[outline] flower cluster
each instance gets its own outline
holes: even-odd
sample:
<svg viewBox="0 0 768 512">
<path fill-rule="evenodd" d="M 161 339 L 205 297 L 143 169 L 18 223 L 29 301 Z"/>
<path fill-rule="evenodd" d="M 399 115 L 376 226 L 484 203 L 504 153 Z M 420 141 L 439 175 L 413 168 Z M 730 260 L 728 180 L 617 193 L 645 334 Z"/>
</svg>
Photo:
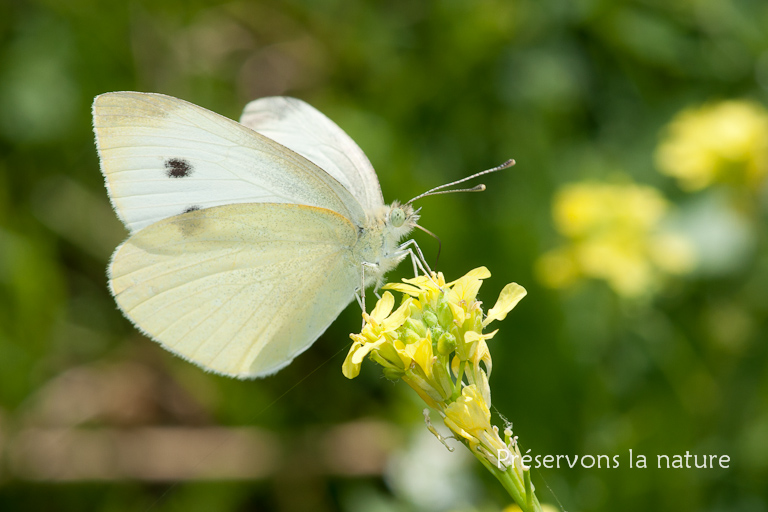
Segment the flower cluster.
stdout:
<svg viewBox="0 0 768 512">
<path fill-rule="evenodd" d="M 657 149 L 656 158 L 658 168 L 663 173 L 676 178 L 683 189 L 690 191 L 700 190 L 717 182 L 737 184 L 753 188 L 762 182 L 768 172 L 768 112 L 760 105 L 746 101 L 730 100 L 682 111 L 669 123 L 666 136 Z"/>
<path fill-rule="evenodd" d="M 686 239 L 662 229 L 662 223 L 670 205 L 656 188 L 630 183 L 613 183 L 585 182 L 566 185 L 556 194 L 553 205 L 553 216 L 557 230 L 569 240 L 566 244 L 543 255 L 538 262 L 537 271 L 542 281 L 551 287 L 564 288 L 585 277 L 605 280 L 617 294 L 627 297 L 639 297 L 655 290 L 666 274 L 682 274 L 692 270 L 695 260 L 693 249 Z"/>
<path fill-rule="evenodd" d="M 502 291 L 494 307 L 485 316 L 480 302 L 476 298 L 483 279 L 490 277 L 490 272 L 483 266 L 452 282 L 446 282 L 442 272 L 385 285 L 384 289 L 403 293 L 403 301 L 396 310 L 393 294 L 386 290 L 370 314 L 363 312 L 364 325 L 360 333 L 351 335 L 353 343 L 342 367 L 344 375 L 351 379 L 358 375 L 365 356 L 383 366 L 383 374 L 391 380 L 402 380 L 417 392 L 427 405 L 438 412 L 446 425 L 501 482 L 519 504 L 527 510 L 539 510 L 526 467 L 500 460 L 498 454 L 518 449 L 509 438 L 506 442 L 500 438 L 498 427 L 491 425 L 491 392 L 489 384 L 492 362 L 487 343 L 498 331 L 482 332 L 490 323 L 504 318 L 526 294 L 525 289 L 515 283 L 508 284 Z"/>
</svg>

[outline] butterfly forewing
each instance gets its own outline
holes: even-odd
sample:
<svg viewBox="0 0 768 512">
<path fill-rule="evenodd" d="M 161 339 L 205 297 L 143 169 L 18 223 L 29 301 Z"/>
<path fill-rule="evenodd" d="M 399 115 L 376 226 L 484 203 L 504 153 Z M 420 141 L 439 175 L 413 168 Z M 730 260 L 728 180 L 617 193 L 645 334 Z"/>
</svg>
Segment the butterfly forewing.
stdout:
<svg viewBox="0 0 768 512">
<path fill-rule="evenodd" d="M 358 200 L 335 178 L 301 155 L 239 123 L 182 100 L 159 94 L 120 92 L 101 95 L 95 99 L 93 108 L 94 126 L 102 168 L 113 205 L 126 226 L 133 232 L 160 220 L 194 210 L 235 203 L 290 203 L 329 208 L 359 225 L 365 220 L 365 213 Z"/>
</svg>

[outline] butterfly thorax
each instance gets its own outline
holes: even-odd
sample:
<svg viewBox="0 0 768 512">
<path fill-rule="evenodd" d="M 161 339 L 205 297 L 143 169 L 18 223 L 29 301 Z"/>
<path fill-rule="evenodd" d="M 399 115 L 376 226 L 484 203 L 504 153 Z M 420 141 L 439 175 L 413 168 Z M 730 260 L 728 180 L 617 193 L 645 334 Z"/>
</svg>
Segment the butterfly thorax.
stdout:
<svg viewBox="0 0 768 512">
<path fill-rule="evenodd" d="M 395 267 L 407 256 L 408 252 L 400 248 L 400 241 L 412 231 L 419 218 L 418 214 L 410 204 L 400 205 L 397 201 L 388 206 L 383 206 L 373 211 L 368 211 L 365 226 L 360 226 L 358 239 L 353 251 L 354 256 L 359 263 L 365 266 L 365 285 L 379 284 L 384 275 Z"/>
</svg>

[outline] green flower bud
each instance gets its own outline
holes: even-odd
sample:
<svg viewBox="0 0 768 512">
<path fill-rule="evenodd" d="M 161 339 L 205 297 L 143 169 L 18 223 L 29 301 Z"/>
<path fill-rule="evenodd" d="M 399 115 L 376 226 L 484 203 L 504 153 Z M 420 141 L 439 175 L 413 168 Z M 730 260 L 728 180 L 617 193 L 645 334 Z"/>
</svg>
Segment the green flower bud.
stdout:
<svg viewBox="0 0 768 512">
<path fill-rule="evenodd" d="M 420 336 L 412 329 L 405 329 L 402 336 L 399 338 L 406 344 L 411 344 L 416 342 L 423 338 Z"/>
<path fill-rule="evenodd" d="M 384 367 L 382 370 L 384 377 L 392 381 L 398 381 L 405 373 L 404 371 L 397 369 Z"/>
<path fill-rule="evenodd" d="M 443 333 L 438 340 L 437 345 L 437 350 L 439 354 L 443 355 L 447 355 L 454 351 L 456 347 L 456 337 L 449 333 Z"/>
<path fill-rule="evenodd" d="M 431 311 L 425 309 L 423 315 L 423 319 L 428 326 L 430 327 L 434 327 L 438 325 L 438 318 L 436 314 Z"/>
<path fill-rule="evenodd" d="M 452 312 L 448 304 L 448 302 L 443 300 L 438 304 L 437 313 L 438 318 L 439 322 L 443 329 L 448 330 L 453 324 L 454 317 Z"/>
<path fill-rule="evenodd" d="M 426 337 L 427 332 L 427 328 L 423 321 L 416 320 L 409 318 L 405 321 L 404 326 L 408 329 L 413 331 L 421 338 Z"/>
</svg>

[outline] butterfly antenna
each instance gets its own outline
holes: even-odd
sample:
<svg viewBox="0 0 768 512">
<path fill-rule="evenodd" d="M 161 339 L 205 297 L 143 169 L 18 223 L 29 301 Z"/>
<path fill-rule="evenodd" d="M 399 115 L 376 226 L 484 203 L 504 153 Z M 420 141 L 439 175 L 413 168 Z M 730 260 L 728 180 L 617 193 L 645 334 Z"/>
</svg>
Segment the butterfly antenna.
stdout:
<svg viewBox="0 0 768 512">
<path fill-rule="evenodd" d="M 436 258 L 435 263 L 435 268 L 437 268 L 439 261 L 439 257 L 441 253 L 441 241 L 439 237 L 435 234 L 427 229 L 417 224 L 414 224 L 414 228 L 415 227 L 421 230 L 434 238 L 438 241 L 438 249 Z"/>
<path fill-rule="evenodd" d="M 404 204 L 409 204 L 417 200 L 427 196 L 458 192 L 478 192 L 483 191 L 487 188 L 482 184 L 466 189 L 442 190 L 442 189 L 459 184 L 483 175 L 499 171 L 515 165 L 515 162 L 512 158 L 502 164 L 496 167 L 479 172 L 459 180 L 436 187 L 425 192 L 413 198 Z"/>
</svg>

